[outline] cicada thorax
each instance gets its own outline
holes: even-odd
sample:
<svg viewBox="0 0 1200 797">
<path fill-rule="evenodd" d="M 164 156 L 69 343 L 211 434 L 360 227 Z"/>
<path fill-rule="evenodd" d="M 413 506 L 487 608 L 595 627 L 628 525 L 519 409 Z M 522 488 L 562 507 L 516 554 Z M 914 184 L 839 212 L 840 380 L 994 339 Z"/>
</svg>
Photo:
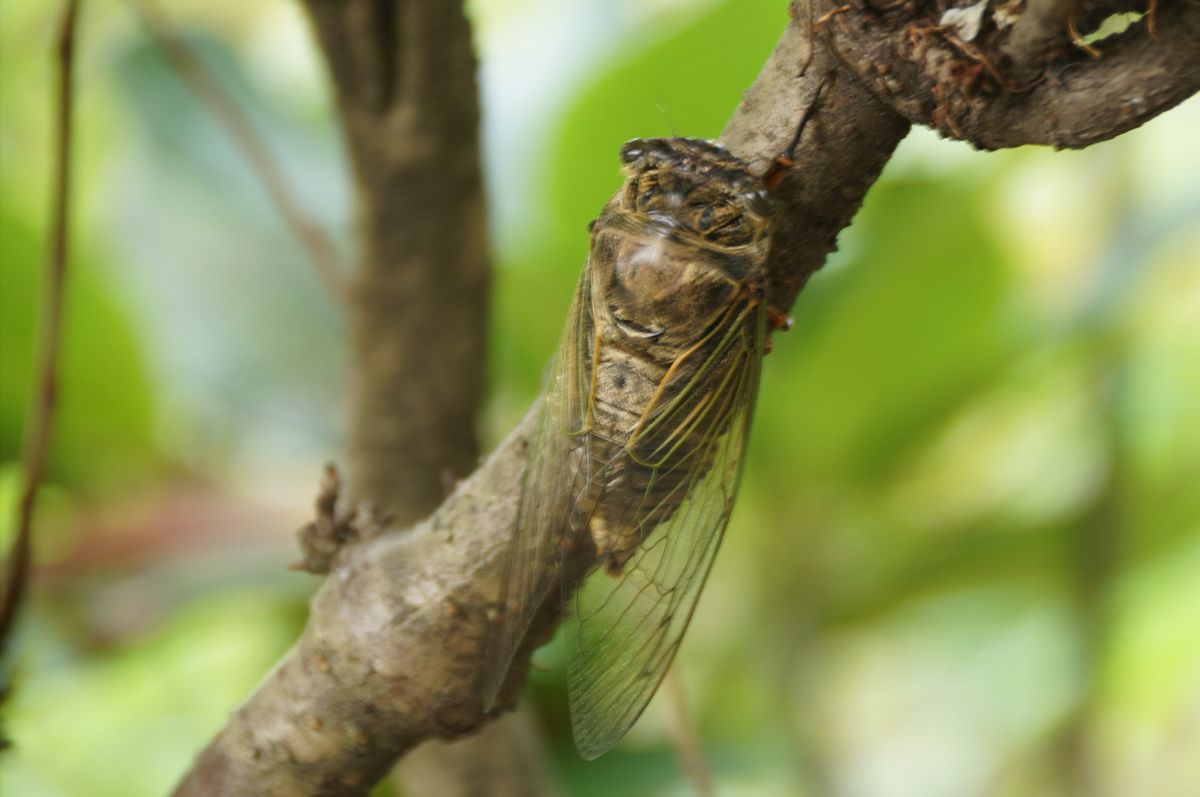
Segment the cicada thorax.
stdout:
<svg viewBox="0 0 1200 797">
<path fill-rule="evenodd" d="M 727 384 L 739 358 L 759 356 L 756 340 L 761 340 L 762 294 L 768 235 L 767 204 L 758 183 L 742 164 L 717 147 L 687 139 L 631 143 L 623 154 L 632 171 L 622 192 L 606 207 L 593 229 L 588 288 L 593 329 L 587 352 L 592 368 L 588 427 L 591 482 L 581 491 L 574 526 L 589 535 L 601 565 L 616 575 L 647 537 L 681 505 L 695 476 L 709 467 L 714 437 L 727 430 L 734 393 Z"/>
</svg>

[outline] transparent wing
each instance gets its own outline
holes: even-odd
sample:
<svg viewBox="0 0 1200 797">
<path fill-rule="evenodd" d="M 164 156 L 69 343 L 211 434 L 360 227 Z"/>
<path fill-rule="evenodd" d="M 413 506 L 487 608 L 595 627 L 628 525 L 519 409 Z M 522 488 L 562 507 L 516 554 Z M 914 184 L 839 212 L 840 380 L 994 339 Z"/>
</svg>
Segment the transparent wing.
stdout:
<svg viewBox="0 0 1200 797">
<path fill-rule="evenodd" d="M 660 406 L 648 407 L 641 433 L 625 449 L 652 469 L 651 482 L 659 478 L 671 485 L 666 495 L 649 487 L 636 514 L 643 543 L 617 577 L 601 570 L 592 573 L 577 591 L 566 624 L 571 655 L 568 674 L 573 733 L 579 753 L 586 759 L 596 758 L 616 743 L 639 717 L 665 675 L 688 624 L 732 510 L 757 390 L 762 353 L 762 318 L 747 326 L 745 317 L 718 332 L 725 337 L 702 366 L 727 369 L 718 380 L 693 380 L 670 399 L 670 391 L 660 391 Z M 701 384 L 712 385 L 705 395 L 687 395 Z M 670 501 L 677 504 L 673 511 L 662 507 Z M 746 311 L 761 316 L 761 308 Z"/>
<path fill-rule="evenodd" d="M 519 505 L 501 588 L 498 619 L 487 647 L 483 681 L 484 708 L 490 711 L 505 681 L 514 658 L 534 618 L 547 599 L 559 600 L 560 582 L 558 569 L 561 534 L 568 533 L 570 518 L 582 484 L 588 483 L 591 462 L 586 425 L 591 379 L 591 338 L 593 331 L 588 293 L 591 265 L 584 268 L 550 372 L 538 418 L 530 440 Z"/>
</svg>

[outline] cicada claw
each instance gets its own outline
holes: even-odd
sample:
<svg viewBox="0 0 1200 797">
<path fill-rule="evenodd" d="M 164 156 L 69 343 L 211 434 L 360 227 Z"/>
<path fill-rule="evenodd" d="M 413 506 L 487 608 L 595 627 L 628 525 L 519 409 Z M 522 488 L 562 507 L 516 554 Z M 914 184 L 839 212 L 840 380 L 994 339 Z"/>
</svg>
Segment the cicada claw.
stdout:
<svg viewBox="0 0 1200 797">
<path fill-rule="evenodd" d="M 793 319 L 784 312 L 773 306 L 768 305 L 766 309 L 767 317 L 767 322 L 772 332 L 777 331 L 786 332 L 790 330 L 793 324 Z"/>
</svg>

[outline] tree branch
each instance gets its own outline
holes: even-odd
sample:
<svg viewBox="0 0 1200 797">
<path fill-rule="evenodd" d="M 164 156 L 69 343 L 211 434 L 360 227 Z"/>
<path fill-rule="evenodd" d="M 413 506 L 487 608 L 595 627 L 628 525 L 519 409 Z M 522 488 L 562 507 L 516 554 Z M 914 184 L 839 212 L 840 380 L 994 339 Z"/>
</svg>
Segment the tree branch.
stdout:
<svg viewBox="0 0 1200 797">
<path fill-rule="evenodd" d="M 781 309 L 790 307 L 809 278 L 836 247 L 837 234 L 848 225 L 901 139 L 907 134 L 910 125 L 845 72 L 829 50 L 807 31 L 809 19 L 806 11 L 793 4 L 791 22 L 720 137 L 734 153 L 763 170 L 791 144 L 801 113 L 814 99 L 821 82 L 834 75 L 794 152 L 796 166 L 787 173 L 774 195 L 777 208 L 768 267 L 772 302 Z"/>
<path fill-rule="evenodd" d="M 23 488 L 19 500 L 16 530 L 7 559 L 7 575 L 0 602 L 0 661 L 4 657 L 26 593 L 32 556 L 33 520 L 39 488 L 46 465 L 58 396 L 58 366 L 61 337 L 63 301 L 68 259 L 72 139 L 74 108 L 74 69 L 75 37 L 80 5 L 79 0 L 66 0 L 59 26 L 57 44 L 57 88 L 54 107 L 54 172 L 51 193 L 51 215 L 44 278 L 36 370 L 22 457 Z M 0 683 L 0 700 L 6 685 Z"/>
<path fill-rule="evenodd" d="M 329 68 L 357 179 L 359 219 L 363 250 L 350 313 L 352 383 L 348 461 L 352 494 L 385 508 L 406 525 L 426 515 L 443 500 L 449 484 L 476 467 L 479 451 L 474 425 L 481 400 L 485 363 L 489 266 L 484 231 L 484 204 L 478 142 L 479 110 L 470 30 L 458 3 L 435 0 L 310 0 L 305 3 Z M 428 745 L 415 752 L 397 774 L 411 794 L 469 792 L 472 783 L 489 773 L 489 794 L 548 794 L 539 760 L 530 760 L 531 729 L 507 721 L 503 727 L 453 746 Z"/>
<path fill-rule="evenodd" d="M 914 14 L 902 9 L 881 14 L 868 5 L 853 6 L 831 18 L 824 28 L 828 40 L 843 62 L 886 103 L 915 124 L 923 124 L 987 150 L 1039 143 L 1057 148 L 1081 148 L 1111 138 L 1136 127 L 1200 90 L 1200 4 L 1195 0 L 1179 0 L 1158 11 L 1157 36 L 1148 35 L 1144 21 L 1115 38 L 1098 61 L 1076 53 L 1071 60 L 1055 62 L 1055 51 L 1043 54 L 1043 76 L 1031 87 L 1022 86 L 1004 71 L 1003 31 L 992 30 L 974 42 L 964 42 L 939 24 L 936 7 L 923 4 Z M 1116 11 L 1107 0 L 1100 13 Z"/>
<path fill-rule="evenodd" d="M 177 792 L 182 795 L 219 794 L 363 793 L 400 756 L 425 739 L 470 734 L 490 719 L 483 712 L 478 681 L 518 497 L 534 409 L 475 473 L 463 482 L 432 516 L 404 533 L 383 534 L 347 552 L 314 599 L 308 627 L 299 641 L 201 755 Z M 779 187 L 780 212 L 772 242 L 771 295 L 776 305 L 787 307 L 835 245 L 837 233 L 848 223 L 909 125 L 899 111 L 922 107 L 928 83 L 922 83 L 917 100 L 905 103 L 878 89 L 898 56 L 875 52 L 883 45 L 853 10 L 829 18 L 824 28 L 837 53 L 820 46 L 813 52 L 806 14 L 797 13 L 725 130 L 723 139 L 734 153 L 762 167 L 788 146 L 801 110 L 812 102 L 820 83 L 834 76 L 796 150 L 796 166 Z M 1115 51 L 1108 59 L 1074 68 L 1079 75 L 1046 82 L 1019 102 L 993 94 L 993 101 L 1008 109 L 1008 124 L 1034 138 L 1045 133 L 1045 123 L 1020 116 L 1038 113 L 1052 90 L 1062 102 L 1064 79 L 1096 87 L 1093 69 L 1135 92 L 1138 120 L 1149 103 L 1161 110 L 1169 97 L 1186 97 L 1186 88 L 1162 86 L 1151 95 L 1140 83 L 1110 74 L 1114 63 L 1130 63 L 1131 56 Z M 511 708 L 525 680 L 529 652 L 548 638 L 559 620 L 556 606 L 547 606 L 536 620 L 497 703 Z M 1057 143 L 1113 135 L 1129 123 L 1130 115 L 1112 110 L 1132 105 L 1102 86 L 1108 115 L 1088 126 L 1051 125 Z M 375 114 L 379 99 L 391 91 L 387 82 L 353 88 L 350 100 L 362 115 Z M 376 59 L 369 49 L 331 59 L 335 80 L 345 81 L 353 58 Z M 348 24 L 325 33 L 335 49 L 353 38 Z M 1139 40 L 1130 39 L 1129 49 L 1153 60 L 1159 57 Z M 437 152 L 423 150 L 413 156 L 412 169 Z M 883 71 L 862 66 L 874 52 Z M 313 0 L 314 20 L 330 7 Z M 1187 86 L 1191 74 L 1179 69 L 1173 77 Z M 1010 131 L 1002 140 L 1028 144 Z M 854 24 L 830 33 L 846 17 Z M 844 64 L 867 79 L 857 81 Z M 1000 132 L 977 124 L 974 130 Z"/>
<path fill-rule="evenodd" d="M 349 551 L 346 560 L 327 578 L 313 601 L 310 620 L 303 636 L 198 759 L 176 793 L 182 795 L 361 794 L 386 773 L 397 757 L 423 740 L 465 734 L 484 722 L 480 698 L 474 686 L 487 630 L 488 607 L 497 591 L 508 526 L 515 514 L 526 436 L 531 425 L 527 419 L 471 477 L 460 484 L 435 515 L 404 534 L 383 534 Z"/>
<path fill-rule="evenodd" d="M 350 378 L 349 483 L 352 494 L 383 506 L 404 526 L 422 517 L 440 503 L 450 482 L 472 471 L 479 457 L 474 425 L 483 389 L 489 273 L 478 140 L 479 112 L 469 26 L 458 4 L 415 0 L 306 0 L 305 4 L 329 66 L 357 184 L 357 217 L 363 249 L 350 292 Z"/>
</svg>

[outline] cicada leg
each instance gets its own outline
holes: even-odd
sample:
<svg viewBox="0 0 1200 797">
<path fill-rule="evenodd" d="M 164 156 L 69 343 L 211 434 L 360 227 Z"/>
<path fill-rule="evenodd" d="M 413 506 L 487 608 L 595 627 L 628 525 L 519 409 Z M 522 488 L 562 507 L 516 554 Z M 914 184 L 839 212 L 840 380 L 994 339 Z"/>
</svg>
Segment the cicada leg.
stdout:
<svg viewBox="0 0 1200 797">
<path fill-rule="evenodd" d="M 775 332 L 784 332 L 789 331 L 793 323 L 792 318 L 782 311 L 771 305 L 767 305 L 766 312 L 768 329 L 763 341 L 763 352 L 764 356 L 770 354 L 773 349 L 773 345 L 771 335 Z"/>
<path fill-rule="evenodd" d="M 765 310 L 768 329 L 763 342 L 763 352 L 764 356 L 771 353 L 773 346 L 770 335 L 775 332 L 780 331 L 786 332 L 791 328 L 793 321 L 785 312 L 767 303 Z M 759 280 L 755 279 L 747 283 L 746 288 L 750 293 L 756 303 L 762 301 L 766 295 L 765 287 Z"/>
<path fill-rule="evenodd" d="M 828 85 L 833 81 L 834 72 L 824 77 L 818 86 L 813 100 L 804 110 L 798 123 L 792 140 L 784 152 L 776 156 L 763 174 L 761 179 L 764 186 L 768 191 L 774 191 L 794 165 L 794 153 L 797 148 L 806 125 L 819 103 Z"/>
<path fill-rule="evenodd" d="M 773 306 L 768 305 L 766 309 L 767 317 L 767 322 L 770 327 L 772 332 L 777 331 L 787 332 L 793 324 L 793 319 L 784 312 Z"/>
</svg>

